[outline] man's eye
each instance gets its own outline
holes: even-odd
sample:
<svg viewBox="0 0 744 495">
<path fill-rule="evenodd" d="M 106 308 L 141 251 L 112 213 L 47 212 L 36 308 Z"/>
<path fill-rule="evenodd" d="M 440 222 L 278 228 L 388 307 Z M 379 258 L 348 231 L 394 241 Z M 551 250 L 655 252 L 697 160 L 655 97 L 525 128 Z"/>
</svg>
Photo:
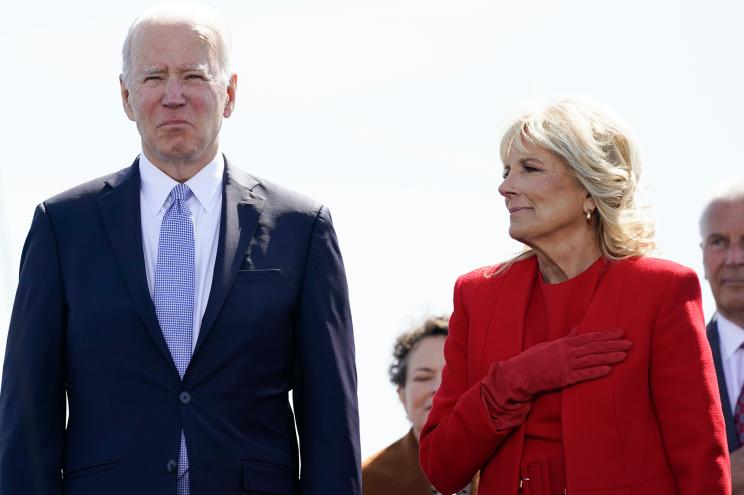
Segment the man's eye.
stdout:
<svg viewBox="0 0 744 495">
<path fill-rule="evenodd" d="M 190 74 L 186 76 L 186 79 L 197 80 L 206 80 L 206 79 L 203 75 L 197 74 Z"/>
<path fill-rule="evenodd" d="M 523 165 L 523 169 L 528 173 L 536 172 L 540 170 L 536 167 L 528 165 Z"/>
<path fill-rule="evenodd" d="M 728 244 L 727 243 L 726 239 L 722 238 L 714 238 L 709 241 L 709 245 L 713 247 L 724 247 Z"/>
<path fill-rule="evenodd" d="M 162 79 L 161 78 L 160 76 L 148 76 L 144 78 L 144 82 L 148 82 L 158 80 Z"/>
</svg>

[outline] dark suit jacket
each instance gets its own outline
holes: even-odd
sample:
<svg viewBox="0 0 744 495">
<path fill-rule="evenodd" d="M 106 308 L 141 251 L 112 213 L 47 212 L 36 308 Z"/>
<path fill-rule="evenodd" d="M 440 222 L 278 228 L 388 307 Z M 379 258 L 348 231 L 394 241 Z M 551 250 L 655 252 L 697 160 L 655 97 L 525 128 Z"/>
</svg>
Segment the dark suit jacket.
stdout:
<svg viewBox="0 0 744 495">
<path fill-rule="evenodd" d="M 730 409 L 730 399 L 728 395 L 726 380 L 723 368 L 720 344 L 720 339 L 717 326 L 717 321 L 714 317 L 708 324 L 706 328 L 707 337 L 710 344 L 717 377 L 723 414 L 725 420 L 727 441 L 729 452 L 732 452 L 740 447 L 732 412 Z"/>
<path fill-rule="evenodd" d="M 37 208 L 22 255 L 20 279 L 10 324 L 0 397 L 0 493 L 9 495 L 176 494 L 176 477 L 171 460 L 178 457 L 180 430 L 185 431 L 190 461 L 191 495 L 260 493 L 273 494 L 358 494 L 360 490 L 360 461 L 353 336 L 344 269 L 328 210 L 311 200 L 226 165 L 219 239 L 212 287 L 193 356 L 181 382 L 161 332 L 147 286 L 142 247 L 139 170 L 137 161 L 130 168 L 82 185 L 46 201 Z M 69 422 L 65 426 L 65 397 L 69 405 Z M 292 390 L 294 413 L 288 401 Z"/>
<path fill-rule="evenodd" d="M 634 258 L 610 262 L 579 327 L 579 334 L 618 327 L 633 344 L 624 361 L 613 368 L 609 375 L 563 388 L 561 395 L 562 438 L 568 493 L 587 495 L 618 495 L 729 494 L 731 490 L 728 453 L 725 443 L 724 425 L 711 355 L 705 336 L 699 283 L 694 271 L 671 262 L 650 258 Z M 455 287 L 454 306 L 444 350 L 446 362 L 441 382 L 420 438 L 420 459 L 424 473 L 441 492 L 453 492 L 480 470 L 479 494 L 517 494 L 525 425 L 509 430 L 496 429 L 483 405 L 479 385 L 493 362 L 506 360 L 522 351 L 526 311 L 538 271 L 536 257 L 514 263 L 505 273 L 492 277 L 493 267 L 476 270 L 459 278 Z"/>
</svg>

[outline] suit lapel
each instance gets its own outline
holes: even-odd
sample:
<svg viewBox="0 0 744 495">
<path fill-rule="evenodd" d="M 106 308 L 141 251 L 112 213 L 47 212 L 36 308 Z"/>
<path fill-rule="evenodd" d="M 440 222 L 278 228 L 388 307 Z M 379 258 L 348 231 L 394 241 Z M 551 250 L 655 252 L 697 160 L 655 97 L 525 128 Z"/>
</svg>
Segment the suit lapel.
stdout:
<svg viewBox="0 0 744 495">
<path fill-rule="evenodd" d="M 627 265 L 623 262 L 615 262 L 609 261 L 604 268 L 605 272 L 600 280 L 579 327 L 579 334 L 617 328 L 620 308 L 620 301 L 627 272 Z"/>
<path fill-rule="evenodd" d="M 476 367 L 478 380 L 486 373 L 493 361 L 501 361 L 518 354 L 523 350 L 523 339 L 525 320 L 530 298 L 537 276 L 537 259 L 535 255 L 525 260 L 513 263 L 506 272 L 495 277 L 503 277 L 503 281 L 493 296 L 493 302 L 486 331 L 478 334 L 483 336 L 483 342 L 474 342 L 474 349 L 480 349 L 480 356 Z M 508 288 L 509 293 L 503 295 L 499 294 L 503 288 Z"/>
<path fill-rule="evenodd" d="M 618 435 L 619 428 L 616 426 L 614 388 L 609 381 L 614 380 L 613 373 L 602 379 L 583 382 L 563 389 L 561 394 L 562 414 L 562 423 L 566 470 L 568 477 L 585 468 L 587 472 L 603 472 L 607 480 L 623 479 L 625 466 L 621 449 L 622 442 Z M 623 294 L 628 268 L 627 261 L 611 261 L 604 267 L 605 271 L 588 306 L 579 328 L 579 334 L 618 328 L 619 312 L 621 308 L 620 299 Z M 596 456 L 583 456 L 587 444 L 596 446 Z M 576 465 L 580 463 L 585 463 L 580 468 Z"/>
<path fill-rule="evenodd" d="M 740 446 L 732 413 L 730 409 L 730 399 L 728 393 L 723 366 L 720 345 L 720 339 L 718 331 L 716 318 L 714 317 L 708 324 L 706 328 L 706 332 L 713 358 L 717 379 L 723 414 L 725 422 L 727 440 L 729 451 L 737 450 Z"/>
<path fill-rule="evenodd" d="M 225 158 L 224 192 L 222 202 L 222 211 L 220 223 L 219 242 L 216 257 L 212 284 L 208 301 L 203 318 L 194 354 L 197 353 L 211 329 L 232 286 L 235 276 L 241 265 L 252 237 L 256 230 L 265 199 L 250 190 L 258 184 L 253 178 L 230 165 Z"/>
<path fill-rule="evenodd" d="M 111 189 L 99 198 L 98 206 L 106 234 L 131 298 L 155 344 L 166 359 L 173 362 L 159 325 L 147 283 L 144 260 L 140 208 L 140 184 L 139 163 L 136 159 L 132 166 L 108 180 L 107 184 Z M 174 365 L 173 370 L 177 372 Z"/>
</svg>

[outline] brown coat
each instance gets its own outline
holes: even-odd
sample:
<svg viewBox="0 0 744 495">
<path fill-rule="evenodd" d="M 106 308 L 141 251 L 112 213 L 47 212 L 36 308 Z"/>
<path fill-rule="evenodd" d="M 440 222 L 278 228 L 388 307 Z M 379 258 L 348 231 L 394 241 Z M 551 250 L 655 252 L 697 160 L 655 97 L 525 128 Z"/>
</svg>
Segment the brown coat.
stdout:
<svg viewBox="0 0 744 495">
<path fill-rule="evenodd" d="M 392 444 L 365 460 L 362 467 L 363 494 L 368 495 L 432 495 L 433 489 L 420 468 L 418 457 L 418 444 L 412 429 L 406 435 Z M 477 489 L 477 479 L 471 483 L 471 495 L 476 495 Z"/>
</svg>

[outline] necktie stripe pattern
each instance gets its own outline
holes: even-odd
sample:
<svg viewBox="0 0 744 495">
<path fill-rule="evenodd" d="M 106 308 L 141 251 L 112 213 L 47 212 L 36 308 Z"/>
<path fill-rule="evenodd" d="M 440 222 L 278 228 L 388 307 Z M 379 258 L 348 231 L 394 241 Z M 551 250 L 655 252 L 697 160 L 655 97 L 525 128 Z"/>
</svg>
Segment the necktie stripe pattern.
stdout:
<svg viewBox="0 0 744 495">
<path fill-rule="evenodd" d="M 736 404 L 734 417 L 734 421 L 736 429 L 739 442 L 740 445 L 744 445 L 744 389 L 738 399 Z"/>
<path fill-rule="evenodd" d="M 195 282 L 195 238 L 191 212 L 185 203 L 193 192 L 184 184 L 178 184 L 172 190 L 169 196 L 169 205 L 163 217 L 159 239 L 156 267 L 153 299 L 159 323 L 168 347 L 180 377 L 183 378 L 191 357 L 194 314 Z M 185 437 L 182 431 L 179 450 L 177 495 L 189 495 L 188 460 Z"/>
<path fill-rule="evenodd" d="M 744 388 L 743 386 L 736 403 L 734 413 L 734 422 L 737 434 L 738 440 L 740 445 L 744 445 Z M 744 344 L 741 344 L 739 348 L 744 349 Z"/>
</svg>

